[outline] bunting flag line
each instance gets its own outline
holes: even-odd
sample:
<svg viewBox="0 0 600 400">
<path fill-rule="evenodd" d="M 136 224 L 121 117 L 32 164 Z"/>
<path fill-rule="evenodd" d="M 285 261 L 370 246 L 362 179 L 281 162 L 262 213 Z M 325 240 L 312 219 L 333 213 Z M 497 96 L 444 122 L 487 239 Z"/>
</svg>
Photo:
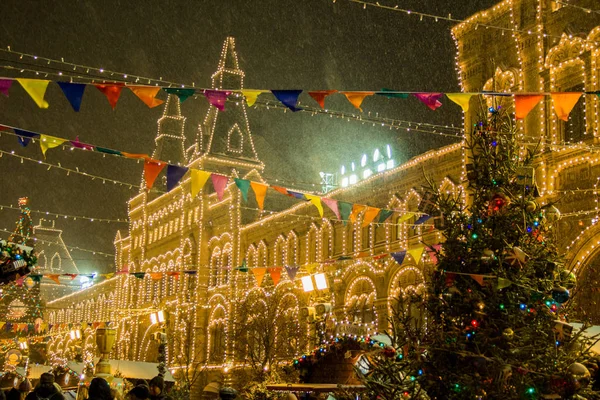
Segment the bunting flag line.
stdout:
<svg viewBox="0 0 600 400">
<path fill-rule="evenodd" d="M 351 203 L 339 201 L 338 203 L 339 211 L 341 216 L 341 220 L 342 220 L 344 225 L 346 225 L 348 221 L 353 209 L 353 205 Z"/>
<path fill-rule="evenodd" d="M 295 281 L 294 280 L 298 271 L 300 267 L 297 265 L 286 265 L 285 268 L 289 278 L 291 281 Z"/>
<path fill-rule="evenodd" d="M 516 119 L 524 119 L 535 106 L 543 99 L 544 95 L 514 95 L 515 103 L 515 113 Z"/>
<path fill-rule="evenodd" d="M 64 95 L 69 102 L 75 112 L 79 112 L 85 89 L 87 85 L 83 84 L 76 83 L 62 82 L 57 82 Z"/>
<path fill-rule="evenodd" d="M 254 105 L 257 100 L 259 95 L 264 92 L 261 90 L 242 90 L 241 92 L 245 99 L 248 106 L 251 107 Z"/>
<path fill-rule="evenodd" d="M 287 189 L 279 186 L 272 185 L 271 188 L 280 193 L 289 197 L 296 197 L 288 193 Z"/>
<path fill-rule="evenodd" d="M 114 85 L 96 84 L 95 87 L 106 96 L 107 99 L 113 110 L 114 110 L 121 94 L 122 90 L 124 86 L 122 85 Z"/>
<path fill-rule="evenodd" d="M 341 219 L 340 216 L 340 212 L 338 206 L 338 202 L 335 200 L 323 197 L 322 199 L 321 197 L 321 201 L 327 205 L 336 216 L 339 219 L 337 220 Z"/>
<path fill-rule="evenodd" d="M 264 209 L 264 201 L 266 194 L 268 186 L 264 184 L 250 181 L 250 185 L 255 194 L 255 196 L 259 209 L 262 210 Z"/>
<path fill-rule="evenodd" d="M 402 265 L 403 262 L 407 253 L 406 249 L 402 251 L 396 252 L 390 253 L 390 254 L 398 264 L 398 265 Z"/>
<path fill-rule="evenodd" d="M 419 246 L 419 247 L 408 250 L 408 253 L 413 259 L 416 264 L 419 264 L 421 260 L 424 249 L 424 246 Z"/>
<path fill-rule="evenodd" d="M 263 267 L 259 267 L 257 268 L 253 268 L 252 271 L 255 277 L 257 282 L 257 286 L 260 287 L 264 278 L 267 268 Z"/>
<path fill-rule="evenodd" d="M 380 213 L 380 209 L 378 208 L 367 206 L 363 218 L 362 227 L 365 227 L 369 225 L 375 218 Z"/>
<path fill-rule="evenodd" d="M 144 163 L 144 178 L 146 185 L 146 189 L 149 190 L 153 187 L 154 182 L 162 170 L 165 168 L 166 164 L 161 162 L 155 162 L 157 161 L 147 159 Z"/>
<path fill-rule="evenodd" d="M 558 118 L 564 121 L 568 121 L 568 118 L 570 113 L 579 99 L 583 94 L 579 92 L 580 93 L 551 93 L 551 97 L 553 101 L 554 105 L 554 109 L 556 114 Z"/>
<path fill-rule="evenodd" d="M 205 171 L 192 169 L 191 172 L 191 186 L 190 184 L 192 198 L 195 198 L 204 186 L 208 180 L 211 174 Z"/>
<path fill-rule="evenodd" d="M 473 95 L 474 94 L 468 93 L 446 93 L 446 97 L 461 107 L 464 113 L 468 112 L 470 100 Z"/>
<path fill-rule="evenodd" d="M 227 185 L 227 183 L 229 179 L 227 176 L 216 174 L 212 173 L 214 174 L 211 174 L 211 180 L 214 188 L 217 194 L 219 201 L 223 201 L 224 192 Z"/>
<path fill-rule="evenodd" d="M 393 211 L 392 210 L 382 209 L 380 211 L 378 223 L 381 224 L 385 222 L 393 213 Z"/>
<path fill-rule="evenodd" d="M 470 277 L 477 282 L 480 286 L 484 286 L 484 277 L 483 275 L 475 274 L 470 274 Z"/>
<path fill-rule="evenodd" d="M 321 202 L 321 197 L 315 195 L 305 194 L 306 199 L 308 199 L 317 209 L 321 218 L 323 217 L 323 208 Z"/>
<path fill-rule="evenodd" d="M 298 100 L 299 95 L 301 94 L 302 90 L 271 90 L 272 94 L 284 105 L 294 112 L 301 110 L 302 109 L 296 107 Z"/>
<path fill-rule="evenodd" d="M 27 79 L 23 78 L 16 78 L 17 81 L 29 95 L 32 99 L 38 106 L 40 108 L 44 109 L 49 107 L 49 103 L 44 100 L 45 93 L 50 82 L 50 80 Z"/>
<path fill-rule="evenodd" d="M 359 204 L 353 204 L 352 207 L 352 211 L 350 215 L 349 219 L 351 223 L 355 223 L 358 217 L 358 216 L 367 206 Z"/>
<path fill-rule="evenodd" d="M 442 246 L 441 244 L 437 244 L 426 248 L 426 250 L 431 260 L 434 265 L 437 265 L 438 261 L 438 254 Z"/>
<path fill-rule="evenodd" d="M 61 275 L 57 274 L 48 274 L 47 277 L 52 280 L 58 284 L 60 284 L 59 276 Z"/>
<path fill-rule="evenodd" d="M 319 105 L 323 110 L 324 108 L 325 98 L 330 95 L 337 92 L 336 90 L 322 90 L 320 91 L 311 91 L 307 93 L 319 104 Z"/>
<path fill-rule="evenodd" d="M 414 225 L 418 225 L 422 224 L 431 218 L 431 216 L 429 215 L 421 215 L 414 223 Z"/>
<path fill-rule="evenodd" d="M 361 106 L 365 98 L 374 94 L 374 92 L 347 92 L 343 91 L 345 92 L 339 92 L 343 94 L 344 94 L 349 102 L 357 109 L 361 112 L 362 112 L 362 110 Z"/>
<path fill-rule="evenodd" d="M 9 97 L 9 89 L 11 88 L 13 81 L 14 80 L 6 79 L 0 79 L 0 93 L 1 93 L 7 97 Z"/>
<path fill-rule="evenodd" d="M 224 111 L 226 101 L 228 97 L 231 93 L 231 91 L 213 90 L 204 90 L 203 93 L 206 98 L 212 106 L 216 107 L 220 111 Z"/>
<path fill-rule="evenodd" d="M 156 98 L 156 96 L 161 89 L 160 87 L 138 86 L 128 86 L 129 89 L 143 102 L 150 108 L 153 108 L 160 105 L 164 103 L 164 101 Z"/>
<path fill-rule="evenodd" d="M 234 178 L 234 181 L 236 185 L 240 191 L 243 199 L 246 203 L 248 201 L 247 197 L 248 191 L 250 187 L 250 181 L 244 179 Z"/>
<path fill-rule="evenodd" d="M 271 267 L 267 269 L 273 281 L 275 287 L 279 283 L 281 276 L 281 272 L 282 268 L 280 267 Z"/>
<path fill-rule="evenodd" d="M 171 191 L 179 182 L 188 170 L 188 168 L 169 164 L 167 167 L 167 191 Z"/>
<path fill-rule="evenodd" d="M 162 90 L 169 94 L 173 94 L 177 96 L 179 99 L 181 104 L 183 102 L 190 97 L 194 95 L 195 95 L 196 91 L 195 89 L 175 88 L 162 88 Z"/>
<path fill-rule="evenodd" d="M 410 96 L 408 92 L 399 92 L 395 90 L 383 88 L 381 91 L 374 93 L 377 95 L 383 96 L 387 98 L 395 98 L 406 99 Z"/>
<path fill-rule="evenodd" d="M 16 135 L 17 133 L 18 137 L 18 141 L 22 147 L 26 147 L 29 143 L 32 138 L 39 138 L 41 135 L 37 133 L 27 131 L 19 129 L 13 129 Z"/>
<path fill-rule="evenodd" d="M 39 141 L 41 150 L 45 159 L 46 155 L 46 151 L 53 148 L 57 147 L 66 142 L 66 140 L 64 139 L 59 138 L 42 134 Z"/>
<path fill-rule="evenodd" d="M 432 110 L 434 110 L 434 111 L 441 106 L 442 106 L 442 104 L 439 100 L 442 96 L 444 94 L 440 93 L 413 93 L 413 95 L 428 107 Z"/>
</svg>

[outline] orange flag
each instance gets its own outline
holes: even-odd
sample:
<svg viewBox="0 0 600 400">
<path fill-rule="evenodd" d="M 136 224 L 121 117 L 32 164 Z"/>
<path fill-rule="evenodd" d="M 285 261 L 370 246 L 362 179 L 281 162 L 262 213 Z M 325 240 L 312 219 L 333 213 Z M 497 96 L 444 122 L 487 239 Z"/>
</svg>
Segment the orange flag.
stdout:
<svg viewBox="0 0 600 400">
<path fill-rule="evenodd" d="M 554 108 L 555 112 L 559 119 L 567 121 L 570 113 L 582 95 L 582 93 L 572 92 L 566 93 L 550 93 L 554 103 Z"/>
<path fill-rule="evenodd" d="M 332 94 L 337 92 L 337 90 L 323 90 L 319 91 L 311 91 L 307 93 L 319 104 L 321 108 L 324 108 L 324 102 L 326 97 Z"/>
<path fill-rule="evenodd" d="M 57 274 L 50 274 L 44 275 L 58 284 L 60 284 L 59 277 L 61 275 Z"/>
<path fill-rule="evenodd" d="M 271 267 L 267 269 L 273 281 L 275 286 L 279 283 L 281 276 L 282 267 Z"/>
<path fill-rule="evenodd" d="M 154 273 L 150 273 L 151 279 L 156 281 L 161 279 L 163 274 L 160 272 L 152 272 Z"/>
<path fill-rule="evenodd" d="M 132 153 L 122 152 L 121 154 L 127 158 L 134 159 L 149 159 L 149 156 L 146 154 L 142 154 Z"/>
<path fill-rule="evenodd" d="M 358 215 L 359 214 L 368 206 L 357 204 L 353 204 L 352 211 L 349 217 L 349 219 L 351 223 L 355 223 Z"/>
<path fill-rule="evenodd" d="M 155 97 L 161 88 L 160 87 L 138 86 L 129 86 L 129 89 L 142 101 L 150 108 L 153 108 L 159 105 L 164 103 L 164 100 L 156 99 Z"/>
<path fill-rule="evenodd" d="M 274 186 L 271 186 L 274 190 L 289 197 L 294 197 L 293 195 L 289 194 L 289 193 L 286 188 L 278 186 L 272 185 Z"/>
<path fill-rule="evenodd" d="M 527 115 L 544 97 L 543 95 L 515 95 L 515 107 L 516 119 L 524 119 Z"/>
<path fill-rule="evenodd" d="M 155 180 L 163 169 L 164 169 L 167 164 L 152 160 L 147 159 L 149 160 L 145 160 L 144 167 L 144 177 L 146 182 L 146 186 L 147 190 L 151 189 L 153 185 Z"/>
<path fill-rule="evenodd" d="M 470 277 L 476 281 L 481 286 L 485 285 L 484 284 L 484 277 L 483 275 L 475 274 L 470 274 Z"/>
<path fill-rule="evenodd" d="M 264 277 L 267 270 L 268 269 L 264 267 L 260 267 L 258 268 L 253 268 L 252 271 L 254 274 L 257 281 L 257 285 L 260 287 Z"/>
<path fill-rule="evenodd" d="M 268 185 L 263 184 L 256 182 L 252 182 L 251 180 L 250 184 L 255 194 L 256 200 L 258 205 L 261 210 L 263 210 L 264 205 L 264 201 L 266 194 L 268 186 Z"/>
<path fill-rule="evenodd" d="M 340 93 L 344 94 L 350 103 L 356 108 L 360 111 L 362 112 L 361 104 L 365 98 L 374 94 L 374 92 L 340 92 Z"/>
<path fill-rule="evenodd" d="M 362 227 L 365 227 L 369 225 L 379 213 L 380 209 L 379 208 L 371 207 L 367 207 L 366 211 L 365 212 L 363 220 Z"/>
</svg>

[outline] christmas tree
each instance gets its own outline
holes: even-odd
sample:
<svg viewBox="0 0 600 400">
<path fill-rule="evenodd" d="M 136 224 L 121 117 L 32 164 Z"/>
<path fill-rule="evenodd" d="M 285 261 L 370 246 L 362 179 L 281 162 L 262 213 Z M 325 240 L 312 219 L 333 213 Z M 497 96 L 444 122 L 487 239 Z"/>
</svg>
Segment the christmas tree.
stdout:
<svg viewBox="0 0 600 400">
<path fill-rule="evenodd" d="M 574 331 L 567 318 L 572 301 L 571 294 L 575 285 L 575 276 L 565 269 L 548 233 L 560 215 L 552 203 L 541 207 L 535 182 L 534 167 L 537 160 L 536 150 L 519 151 L 515 129 L 509 116 L 500 109 L 490 108 L 487 119 L 476 124 L 466 146 L 468 157 L 466 168 L 466 200 L 429 188 L 426 197 L 431 202 L 429 210 L 444 238 L 441 249 L 433 243 L 424 243 L 436 252 L 437 264 L 423 293 L 413 293 L 401 298 L 392 320 L 391 345 L 370 355 L 370 369 L 363 377 L 368 392 L 380 399 L 540 399 L 597 398 L 590 385 L 588 344 L 580 331 Z M 421 315 L 414 313 L 420 308 L 424 311 Z"/>
<path fill-rule="evenodd" d="M 31 211 L 28 205 L 29 201 L 27 197 L 19 198 L 18 202 L 20 209 L 20 216 L 17 221 L 15 229 L 9 238 L 9 242 L 12 242 L 17 244 L 26 245 L 32 247 L 33 245 L 33 224 L 31 218 Z"/>
</svg>

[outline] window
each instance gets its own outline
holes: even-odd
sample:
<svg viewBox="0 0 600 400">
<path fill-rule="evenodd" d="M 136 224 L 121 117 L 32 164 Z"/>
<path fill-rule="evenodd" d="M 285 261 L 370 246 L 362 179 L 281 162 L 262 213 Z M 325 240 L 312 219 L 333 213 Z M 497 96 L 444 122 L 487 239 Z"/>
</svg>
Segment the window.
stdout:
<svg viewBox="0 0 600 400">
<path fill-rule="evenodd" d="M 226 345 L 226 336 L 224 320 L 220 319 L 212 323 L 209 329 L 210 329 L 210 353 L 209 360 L 212 362 L 221 362 L 225 359 Z"/>
</svg>

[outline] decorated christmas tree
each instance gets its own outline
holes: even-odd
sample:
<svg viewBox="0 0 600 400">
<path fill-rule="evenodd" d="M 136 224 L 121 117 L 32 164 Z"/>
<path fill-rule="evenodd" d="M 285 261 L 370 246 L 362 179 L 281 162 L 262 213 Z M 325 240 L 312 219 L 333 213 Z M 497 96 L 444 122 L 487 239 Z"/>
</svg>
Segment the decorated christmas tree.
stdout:
<svg viewBox="0 0 600 400">
<path fill-rule="evenodd" d="M 467 142 L 466 193 L 457 197 L 429 189 L 430 211 L 444 238 L 441 248 L 432 243 L 424 243 L 437 252 L 437 263 L 424 292 L 410 294 L 399 300 L 397 311 L 392 319 L 391 345 L 371 354 L 370 367 L 363 378 L 369 393 L 380 399 L 541 399 L 600 398 L 591 387 L 589 346 L 581 331 L 575 330 L 567 321 L 576 277 L 564 268 L 564 264 L 552 242 L 550 231 L 560 214 L 553 204 L 541 204 L 535 183 L 534 166 L 538 159 L 535 149 L 519 149 L 516 132 L 511 119 L 502 110 L 490 108 L 487 119 L 477 124 Z"/>
<path fill-rule="evenodd" d="M 20 208 L 20 215 L 18 220 L 17 220 L 15 229 L 9 238 L 9 242 L 11 242 L 22 245 L 33 246 L 33 225 L 31 217 L 31 211 L 28 205 L 29 200 L 26 196 L 18 199 L 18 203 Z"/>
</svg>

